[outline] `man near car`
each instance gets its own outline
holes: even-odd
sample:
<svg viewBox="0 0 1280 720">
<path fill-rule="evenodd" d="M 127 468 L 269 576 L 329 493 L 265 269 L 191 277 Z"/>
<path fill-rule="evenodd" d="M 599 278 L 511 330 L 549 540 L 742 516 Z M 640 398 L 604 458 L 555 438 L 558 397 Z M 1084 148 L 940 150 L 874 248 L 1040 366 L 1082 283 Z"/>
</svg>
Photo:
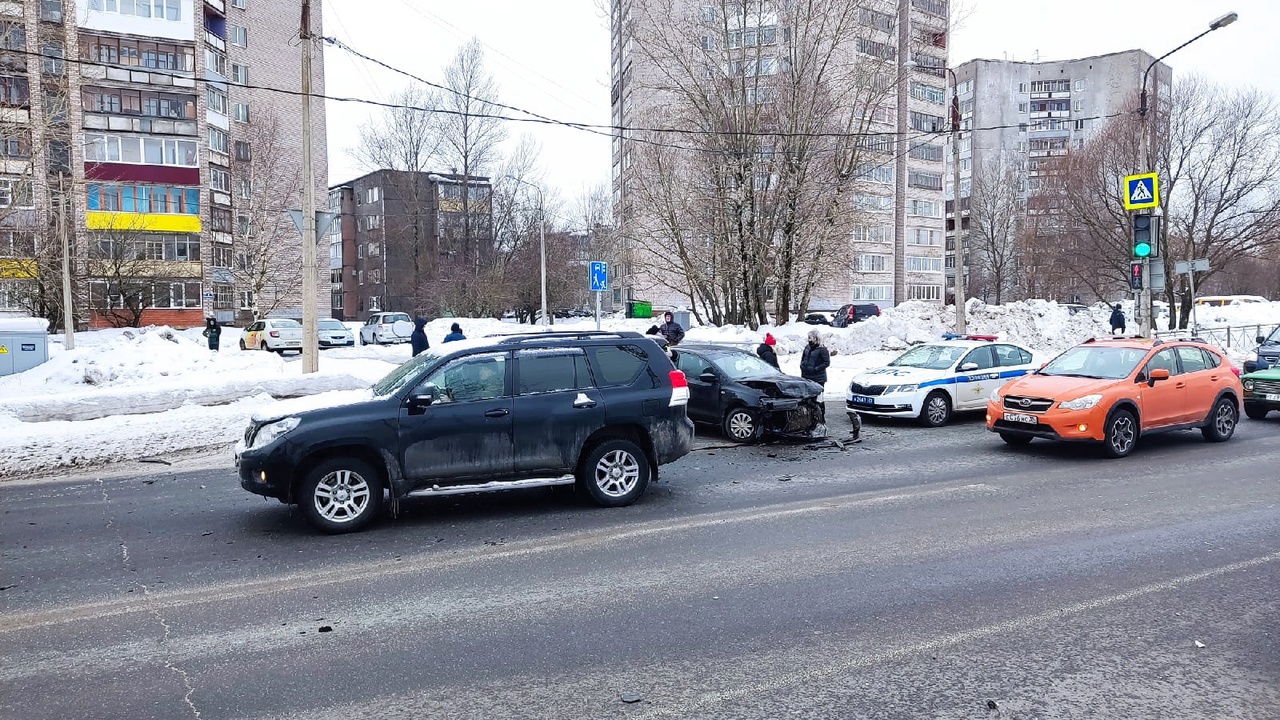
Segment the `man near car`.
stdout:
<svg viewBox="0 0 1280 720">
<path fill-rule="evenodd" d="M 659 333 L 665 338 L 670 346 L 676 346 L 684 339 L 685 332 L 681 325 L 674 321 L 673 312 L 667 311 L 664 315 L 664 323 L 658 327 Z"/>
<path fill-rule="evenodd" d="M 459 323 L 456 322 L 451 325 L 451 332 L 443 340 L 444 343 L 454 342 L 456 341 L 465 340 L 466 338 Z"/>
<path fill-rule="evenodd" d="M 828 350 L 823 344 L 820 336 L 817 330 L 811 330 L 808 334 L 808 342 L 802 353 L 800 366 L 801 370 L 801 376 L 805 379 L 824 385 L 827 381 L 827 369 L 830 364 L 830 354 Z"/>
<path fill-rule="evenodd" d="M 1123 335 L 1126 329 L 1126 320 L 1121 305 L 1116 303 L 1110 317 L 1110 322 L 1112 333 L 1115 334 L 1117 330 Z"/>
</svg>

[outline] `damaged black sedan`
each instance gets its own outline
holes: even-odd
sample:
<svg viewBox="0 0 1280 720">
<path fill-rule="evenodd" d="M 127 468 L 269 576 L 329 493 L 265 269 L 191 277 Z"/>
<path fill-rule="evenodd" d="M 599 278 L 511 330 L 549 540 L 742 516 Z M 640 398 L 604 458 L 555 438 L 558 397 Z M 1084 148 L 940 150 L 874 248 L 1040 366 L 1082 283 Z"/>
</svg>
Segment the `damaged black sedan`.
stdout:
<svg viewBox="0 0 1280 720">
<path fill-rule="evenodd" d="M 686 376 L 691 394 L 687 409 L 689 418 L 695 422 L 718 425 L 730 440 L 740 443 L 755 442 L 766 436 L 805 440 L 826 438 L 825 411 L 822 385 L 782 373 L 750 352 L 738 348 L 710 345 L 681 345 L 674 348 L 676 364 Z"/>
</svg>

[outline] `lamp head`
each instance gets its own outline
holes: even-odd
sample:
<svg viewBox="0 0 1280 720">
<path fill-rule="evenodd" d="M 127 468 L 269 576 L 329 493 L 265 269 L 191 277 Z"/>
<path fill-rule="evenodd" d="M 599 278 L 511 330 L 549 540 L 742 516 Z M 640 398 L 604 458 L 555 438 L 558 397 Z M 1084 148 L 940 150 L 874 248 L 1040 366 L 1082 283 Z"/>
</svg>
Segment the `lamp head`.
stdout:
<svg viewBox="0 0 1280 720">
<path fill-rule="evenodd" d="M 1227 26 L 1235 22 L 1238 18 L 1238 14 L 1235 12 L 1229 12 L 1210 23 L 1210 30 L 1216 30 Z"/>
</svg>

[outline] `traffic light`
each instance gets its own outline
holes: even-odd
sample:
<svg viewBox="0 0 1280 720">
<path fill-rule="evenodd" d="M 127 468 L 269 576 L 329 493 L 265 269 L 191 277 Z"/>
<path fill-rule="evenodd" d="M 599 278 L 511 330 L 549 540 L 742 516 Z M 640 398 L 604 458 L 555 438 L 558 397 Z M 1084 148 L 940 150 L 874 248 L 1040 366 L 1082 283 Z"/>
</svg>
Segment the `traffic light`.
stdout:
<svg viewBox="0 0 1280 720">
<path fill-rule="evenodd" d="M 1137 259 L 1144 259 L 1158 256 L 1158 240 L 1159 218 L 1153 215 L 1139 214 L 1132 216 L 1133 222 L 1132 256 Z"/>
<path fill-rule="evenodd" d="M 1139 291 L 1143 289 L 1143 264 L 1140 262 L 1132 262 L 1130 274 L 1129 278 L 1131 290 L 1135 291 Z"/>
</svg>

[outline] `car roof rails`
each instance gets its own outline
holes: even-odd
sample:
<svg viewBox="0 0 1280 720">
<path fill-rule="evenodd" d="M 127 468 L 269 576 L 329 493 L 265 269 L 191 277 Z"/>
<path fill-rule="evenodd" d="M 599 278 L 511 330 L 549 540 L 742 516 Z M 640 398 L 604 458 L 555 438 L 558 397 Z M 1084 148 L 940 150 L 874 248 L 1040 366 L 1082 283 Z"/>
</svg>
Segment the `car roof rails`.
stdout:
<svg viewBox="0 0 1280 720">
<path fill-rule="evenodd" d="M 942 340 L 963 340 L 986 341 L 996 341 L 999 337 L 996 335 L 963 334 L 946 333 L 942 335 Z"/>
<path fill-rule="evenodd" d="M 619 338 L 643 338 L 644 336 L 637 332 L 631 331 L 549 331 L 545 332 L 525 333 L 507 336 L 498 341 L 502 344 L 515 344 L 553 340 L 559 340 Z"/>
<path fill-rule="evenodd" d="M 1139 334 L 1132 335 L 1124 335 L 1093 337 L 1083 342 L 1083 344 L 1088 344 L 1107 341 L 1117 341 L 1146 340 L 1151 339 Z M 1158 338 L 1154 341 L 1158 344 L 1160 341 Z"/>
</svg>

